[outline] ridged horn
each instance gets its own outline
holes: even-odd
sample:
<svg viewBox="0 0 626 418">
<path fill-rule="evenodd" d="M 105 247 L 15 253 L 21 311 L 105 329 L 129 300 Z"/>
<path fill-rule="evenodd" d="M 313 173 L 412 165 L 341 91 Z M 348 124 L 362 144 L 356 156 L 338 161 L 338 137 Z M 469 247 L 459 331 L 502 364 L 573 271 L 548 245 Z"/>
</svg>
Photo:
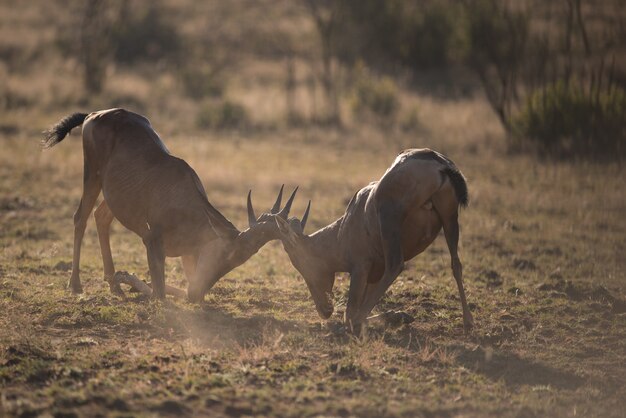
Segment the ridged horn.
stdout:
<svg viewBox="0 0 626 418">
<path fill-rule="evenodd" d="M 247 209 L 249 226 L 252 227 L 257 224 L 257 218 L 254 212 L 251 199 L 251 191 L 250 189 L 247 198 Z"/>
<path fill-rule="evenodd" d="M 301 226 L 303 232 L 304 230 L 306 225 L 310 210 L 311 204 L 311 200 L 309 200 L 307 207 L 305 211 L 302 219 L 300 223 L 301 223 Z"/>
<path fill-rule="evenodd" d="M 283 190 L 284 188 L 284 184 L 282 184 L 279 193 L 275 202 L 273 206 L 270 211 L 271 214 L 275 214 L 279 213 L 281 203 L 282 199 Z"/>
<path fill-rule="evenodd" d="M 287 219 L 290 210 L 294 199 L 298 189 L 298 185 L 292 193 L 289 198 L 285 206 L 278 214 L 278 216 L 282 217 L 283 219 Z"/>
</svg>

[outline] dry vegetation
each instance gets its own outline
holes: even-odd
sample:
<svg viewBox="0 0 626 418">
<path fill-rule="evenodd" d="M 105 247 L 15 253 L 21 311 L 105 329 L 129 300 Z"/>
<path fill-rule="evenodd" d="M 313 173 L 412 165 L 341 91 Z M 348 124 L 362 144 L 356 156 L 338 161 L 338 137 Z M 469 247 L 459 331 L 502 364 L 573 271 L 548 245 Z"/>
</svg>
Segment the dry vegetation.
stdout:
<svg viewBox="0 0 626 418">
<path fill-rule="evenodd" d="M 3 62 L 1 87 L 14 104 L 0 115 L 0 409 L 0 416 L 189 415 L 234 416 L 482 416 L 505 417 L 574 416 L 623 416 L 626 405 L 626 304 L 625 300 L 626 202 L 623 188 L 624 168 L 618 164 L 547 162 L 505 152 L 503 130 L 481 94 L 448 95 L 400 90 L 404 110 L 417 105 L 420 125 L 408 131 L 349 121 L 342 129 L 305 124 L 289 128 L 273 110 L 284 105 L 281 79 L 285 64 L 279 59 L 242 57 L 226 94 L 247 107 L 255 123 L 245 130 L 217 132 L 194 127 L 196 102 L 180 94 L 179 80 L 167 70 L 157 77 L 147 69 L 110 68 L 106 89 L 95 98 L 84 99 L 75 60 L 64 60 L 46 49 L 54 44 L 60 25 L 72 16 L 66 9 L 43 9 L 4 1 L 0 5 Z M 174 154 L 187 160 L 202 178 L 211 201 L 240 227 L 246 225 L 245 194 L 252 187 L 257 209 L 268 208 L 280 184 L 301 187 L 293 212 L 302 213 L 308 197 L 314 200 L 308 232 L 338 218 L 355 190 L 380 177 L 398 152 L 406 147 L 431 147 L 450 155 L 469 179 L 471 205 L 461 215 L 461 248 L 468 298 L 477 326 L 469 336 L 463 333 L 460 305 L 443 237 L 409 264 L 375 311 L 402 310 L 415 320 L 398 326 L 371 323 L 367 341 L 352 340 L 340 326 L 348 284 L 347 276 L 337 277 L 335 293 L 337 312 L 327 323 L 319 320 L 305 285 L 276 241 L 269 244 L 250 261 L 220 280 L 201 306 L 169 299 L 162 304 L 133 296 L 125 300 L 112 296 L 104 282 L 95 226 L 88 224 L 82 256 L 84 296 L 73 296 L 66 290 L 72 251 L 72 216 L 81 195 L 82 153 L 78 132 L 53 150 L 40 152 L 38 132 L 70 111 L 108 107 L 125 102 L 141 106 Z M 145 250 L 139 238 L 114 223 L 111 241 L 116 267 L 148 278 Z M 176 17 L 191 19 L 184 31 L 197 34 L 206 31 L 197 17 L 220 7 L 181 8 L 164 1 Z M 185 280 L 178 260 L 167 260 L 167 282 L 184 288 Z M 303 19 L 291 2 L 278 2 L 272 13 Z M 304 110 L 311 108 L 311 97 L 302 89 L 297 96 Z M 310 41 L 312 26 L 301 24 L 302 42 Z M 24 61 L 8 60 L 6 51 L 14 51 Z M 254 21 L 254 13 L 241 14 L 243 21 Z M 286 23 L 276 26 L 286 31 L 296 29 Z M 46 25 L 47 18 L 58 19 L 57 25 Z"/>
</svg>

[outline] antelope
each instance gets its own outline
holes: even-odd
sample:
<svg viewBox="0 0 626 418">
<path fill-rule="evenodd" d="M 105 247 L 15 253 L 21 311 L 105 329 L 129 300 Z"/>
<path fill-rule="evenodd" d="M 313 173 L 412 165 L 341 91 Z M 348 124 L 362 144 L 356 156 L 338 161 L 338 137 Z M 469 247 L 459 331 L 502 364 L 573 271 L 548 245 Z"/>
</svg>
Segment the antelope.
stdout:
<svg viewBox="0 0 626 418">
<path fill-rule="evenodd" d="M 108 109 L 87 114 L 75 113 L 66 117 L 44 133 L 43 147 L 48 149 L 61 142 L 72 129 L 82 125 L 84 164 L 83 193 L 74 217 L 74 245 L 71 277 L 68 285 L 74 293 L 82 293 L 79 268 L 81 245 L 88 218 L 101 191 L 104 199 L 94 212 L 104 269 L 104 277 L 113 293 L 123 294 L 118 282 L 114 280 L 115 271 L 109 240 L 110 226 L 114 218 L 141 238 L 146 248 L 153 298 L 163 299 L 165 295 L 164 257 L 181 257 L 184 271 L 188 281 L 187 298 L 193 302 L 200 302 L 208 291 L 221 277 L 247 260 L 269 241 L 279 237 L 274 217 L 287 219 L 297 188 L 293 191 L 284 208 L 280 209 L 283 190 L 282 186 L 271 212 L 255 217 L 250 191 L 247 198 L 249 228 L 241 232 L 210 203 L 198 175 L 185 161 L 172 155 L 144 116 L 122 109 Z"/>
<path fill-rule="evenodd" d="M 292 264 L 303 277 L 314 301 L 318 314 L 325 320 L 333 314 L 332 291 L 336 272 L 347 272 L 351 275 L 344 321 L 347 328 L 358 334 L 362 331 L 368 315 L 404 268 L 404 263 L 421 253 L 434 241 L 442 227 L 450 254 L 452 271 L 458 287 L 463 314 L 464 329 L 467 333 L 473 327 L 473 319 L 467 304 L 462 280 L 462 265 L 458 255 L 459 226 L 458 221 L 459 208 L 468 205 L 468 192 L 465 178 L 452 161 L 440 153 L 427 149 L 410 149 L 400 153 L 379 181 L 370 183 L 355 194 L 349 203 L 344 215 L 329 225 L 309 235 L 303 234 L 311 206 L 310 201 L 301 220 L 294 218 L 275 217 L 281 233 L 280 238 Z"/>
</svg>

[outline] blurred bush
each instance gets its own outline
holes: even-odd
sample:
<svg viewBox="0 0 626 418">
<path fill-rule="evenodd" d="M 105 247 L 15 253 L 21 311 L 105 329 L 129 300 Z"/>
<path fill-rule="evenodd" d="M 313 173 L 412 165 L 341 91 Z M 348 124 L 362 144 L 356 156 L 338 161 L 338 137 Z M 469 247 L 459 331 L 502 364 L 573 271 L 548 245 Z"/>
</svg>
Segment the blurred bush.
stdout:
<svg viewBox="0 0 626 418">
<path fill-rule="evenodd" d="M 542 2 L 489 0 L 304 0 L 293 2 L 218 2 L 115 0 L 86 0 L 82 2 L 64 2 L 61 10 L 42 8 L 43 0 L 14 3 L 15 11 L 0 18 L 5 26 L 0 44 L 0 108 L 6 112 L 76 106 L 128 106 L 138 110 L 184 120 L 189 127 L 224 129 L 248 126 L 252 119 L 256 129 L 274 122 L 283 114 L 288 126 L 315 124 L 341 125 L 341 115 L 352 113 L 357 120 L 412 130 L 419 127 L 419 115 L 414 105 L 420 95 L 444 96 L 449 101 L 457 91 L 473 92 L 480 87 L 512 143 L 536 144 L 555 152 L 585 152 L 597 148 L 624 151 L 621 118 L 626 77 L 623 10 L 615 0 Z M 613 89 L 590 87 L 601 72 L 614 82 Z M 266 104 L 285 97 L 285 107 Z M 83 78 L 83 88 L 77 88 L 76 77 Z"/>
<path fill-rule="evenodd" d="M 196 117 L 196 126 L 203 129 L 221 130 L 226 129 L 243 129 L 249 126 L 250 120 L 248 113 L 244 106 L 238 103 L 228 100 L 224 100 L 218 102 L 208 101 L 201 106 Z"/>
<path fill-rule="evenodd" d="M 464 56 L 467 45 L 465 27 L 464 10 L 458 2 L 443 0 L 438 1 L 374 0 L 340 0 L 338 4 L 341 21 L 336 33 L 337 54 L 339 58 L 350 63 L 363 59 L 372 67 L 386 69 L 398 64 L 405 66 L 415 71 L 433 67 L 441 67 L 459 60 Z"/>
<path fill-rule="evenodd" d="M 536 91 L 530 95 L 522 109 L 513 120 L 514 131 L 519 142 L 529 141 L 544 151 L 562 156 L 579 155 L 593 157 L 622 156 L 626 155 L 626 91 L 618 86 L 611 86 L 601 91 L 599 87 L 587 89 L 581 82 L 574 80 L 567 82 L 562 80 Z"/>
<path fill-rule="evenodd" d="M 419 115 L 419 110 L 417 106 L 414 105 L 409 107 L 409 108 L 402 116 L 399 123 L 401 129 L 406 132 L 413 131 L 421 127 Z"/>
<path fill-rule="evenodd" d="M 112 73 L 113 63 L 120 64 L 128 69 L 153 69 L 163 71 L 166 63 L 175 68 L 185 52 L 185 42 L 177 27 L 177 22 L 168 15 L 167 9 L 162 7 L 160 1 L 149 2 L 129 1 L 88 0 L 84 2 L 76 2 L 69 5 L 67 12 L 70 17 L 71 25 L 58 25 L 56 32 L 55 47 L 63 57 L 77 59 L 81 67 L 85 90 L 89 94 L 99 94 L 105 89 L 107 79 Z"/>
<path fill-rule="evenodd" d="M 400 103 L 397 85 L 393 79 L 385 76 L 381 77 L 375 77 L 360 64 L 355 71 L 355 81 L 353 89 L 352 109 L 359 119 L 373 119 L 379 123 L 384 124 L 391 124 L 395 122 L 397 114 L 400 108 Z"/>
<path fill-rule="evenodd" d="M 529 15 L 521 10 L 510 10 L 505 3 L 498 0 L 469 0 L 467 4 L 466 13 L 468 21 L 468 29 L 467 33 L 469 45 L 467 60 L 468 64 L 474 71 L 483 87 L 487 99 L 506 130 L 510 132 L 510 123 L 512 108 L 519 97 L 518 90 L 519 79 L 524 63 L 529 30 Z"/>
<path fill-rule="evenodd" d="M 172 20 L 166 17 L 158 2 L 151 3 L 146 7 L 131 8 L 127 6 L 120 11 L 120 16 L 117 23 L 111 26 L 111 37 L 115 52 L 115 59 L 118 63 L 127 64 L 134 64 L 138 62 L 156 62 L 164 60 L 176 62 L 184 51 L 182 39 Z"/>
<path fill-rule="evenodd" d="M 439 67 L 460 62 L 467 52 L 468 45 L 465 30 L 465 16 L 457 3 L 452 3 L 436 1 L 419 8 L 420 12 L 414 15 L 412 24 L 413 30 L 408 49 L 405 53 L 405 60 L 414 70 L 420 70 L 426 67 Z"/>
<path fill-rule="evenodd" d="M 36 101 L 36 100 L 24 94 L 19 91 L 14 90 L 10 88 L 0 91 L 0 109 L 8 110 L 23 109 L 27 109 L 33 105 Z"/>
<path fill-rule="evenodd" d="M 185 94 L 189 97 L 198 100 L 208 97 L 217 98 L 223 96 L 225 83 L 219 73 L 220 71 L 215 68 L 208 65 L 190 65 L 180 70 L 180 77 Z"/>
</svg>

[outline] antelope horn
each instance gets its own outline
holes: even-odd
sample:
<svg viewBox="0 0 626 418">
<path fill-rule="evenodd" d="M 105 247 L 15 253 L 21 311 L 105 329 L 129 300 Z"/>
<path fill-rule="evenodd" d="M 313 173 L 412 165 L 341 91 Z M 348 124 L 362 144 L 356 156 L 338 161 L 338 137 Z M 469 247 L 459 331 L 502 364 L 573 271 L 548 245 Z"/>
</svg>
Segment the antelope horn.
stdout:
<svg viewBox="0 0 626 418">
<path fill-rule="evenodd" d="M 301 223 L 301 226 L 303 232 L 308 218 L 308 217 L 311 205 L 311 200 L 309 200 L 308 204 L 302 219 L 300 223 Z"/>
<path fill-rule="evenodd" d="M 279 213 L 281 203 L 282 199 L 282 195 L 284 187 L 284 183 L 281 187 L 278 195 L 276 201 L 270 211 L 271 214 L 275 214 Z"/>
<path fill-rule="evenodd" d="M 296 187 L 290 196 L 285 206 L 278 214 L 278 216 L 282 217 L 283 219 L 287 219 L 290 210 L 297 191 L 299 187 Z"/>
<path fill-rule="evenodd" d="M 249 226 L 252 227 L 257 224 L 257 218 L 254 212 L 251 199 L 251 191 L 250 189 L 247 198 L 247 206 L 248 218 Z"/>
</svg>

